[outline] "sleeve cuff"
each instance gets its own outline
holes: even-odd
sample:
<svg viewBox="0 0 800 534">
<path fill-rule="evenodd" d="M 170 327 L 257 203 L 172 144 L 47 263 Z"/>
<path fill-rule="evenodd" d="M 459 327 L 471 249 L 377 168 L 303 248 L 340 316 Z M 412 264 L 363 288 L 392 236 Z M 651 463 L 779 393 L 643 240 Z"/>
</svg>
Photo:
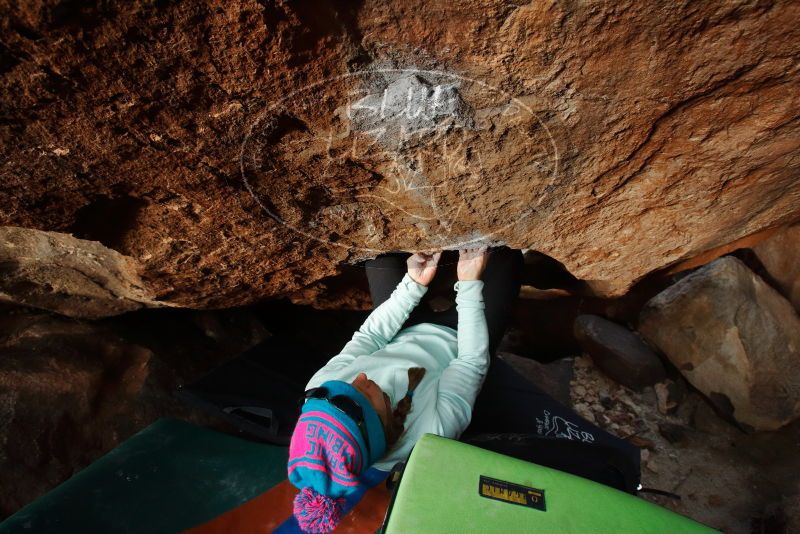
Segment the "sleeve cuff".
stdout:
<svg viewBox="0 0 800 534">
<path fill-rule="evenodd" d="M 423 286 L 412 279 L 408 273 L 406 273 L 400 283 L 398 288 L 402 288 L 402 290 L 415 299 L 420 299 L 424 296 L 428 289 L 427 286 Z"/>
<path fill-rule="evenodd" d="M 466 301 L 464 300 L 483 302 L 482 290 L 484 285 L 484 282 L 480 280 L 467 280 L 465 281 L 459 281 L 455 283 L 454 288 L 457 293 L 456 301 Z"/>
</svg>

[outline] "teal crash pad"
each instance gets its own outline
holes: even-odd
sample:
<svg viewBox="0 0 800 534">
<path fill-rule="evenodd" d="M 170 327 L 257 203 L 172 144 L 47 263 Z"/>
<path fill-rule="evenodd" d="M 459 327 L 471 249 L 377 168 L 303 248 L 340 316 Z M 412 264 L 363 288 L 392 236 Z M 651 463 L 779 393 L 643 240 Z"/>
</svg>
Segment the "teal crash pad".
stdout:
<svg viewBox="0 0 800 534">
<path fill-rule="evenodd" d="M 177 420 L 162 419 L 138 433 L 56 488 L 28 505 L 0 524 L 0 534 L 38 533 L 175 533 L 205 522 L 257 496 L 286 478 L 287 448 L 247 441 Z"/>
</svg>

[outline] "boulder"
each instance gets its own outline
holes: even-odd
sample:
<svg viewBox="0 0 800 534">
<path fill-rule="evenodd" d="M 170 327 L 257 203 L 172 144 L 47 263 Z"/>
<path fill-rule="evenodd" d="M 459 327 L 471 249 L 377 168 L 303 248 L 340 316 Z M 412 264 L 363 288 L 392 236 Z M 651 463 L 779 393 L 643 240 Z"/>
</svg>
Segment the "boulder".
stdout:
<svg viewBox="0 0 800 534">
<path fill-rule="evenodd" d="M 641 313 L 638 330 L 647 340 L 660 349 L 694 386 L 708 397 L 720 412 L 733 418 L 744 426 L 756 430 L 774 430 L 800 416 L 800 374 L 796 372 L 800 357 L 800 318 L 789 302 L 750 270 L 738 259 L 728 256 L 714 261 L 682 279 L 647 302 Z"/>
<path fill-rule="evenodd" d="M 574 2 L 457 1 L 267 2 L 232 0 L 217 4 L 135 1 L 51 2 L 0 0 L 0 108 L 0 225 L 66 233 L 101 244 L 137 261 L 146 290 L 159 301 L 195 309 L 239 306 L 295 292 L 381 251 L 451 247 L 477 240 L 536 250 L 553 258 L 600 295 L 619 295 L 648 273 L 800 217 L 800 182 L 796 178 L 800 108 L 800 3 L 796 2 Z"/>
<path fill-rule="evenodd" d="M 0 314 L 0 518 L 6 517 L 76 473 L 134 433 L 161 417 L 178 417 L 205 424 L 219 423 L 215 419 L 185 407 L 173 395 L 179 384 L 194 380 L 215 366 L 262 340 L 268 334 L 252 314 L 242 310 L 208 311 L 152 310 L 144 314 L 128 314 L 93 322 L 67 318 L 28 309 L 3 307 Z"/>
<path fill-rule="evenodd" d="M 787 519 L 786 532 L 800 532 L 800 484 L 796 484 L 793 494 L 788 497 L 785 497 L 785 508 Z"/>
<path fill-rule="evenodd" d="M 26 314 L 3 317 L 0 321 L 0 471 L 0 515 L 9 514 L 67 478 L 152 420 L 153 415 L 141 406 L 141 397 L 154 396 L 146 388 L 153 364 L 153 353 L 145 347 L 127 343 L 106 330 L 68 319 Z M 168 403 L 167 396 L 159 391 L 161 405 Z"/>
<path fill-rule="evenodd" d="M 794 306 L 796 310 L 800 311 L 800 223 L 783 229 L 773 236 L 753 247 L 754 252 L 779 290 Z"/>
<path fill-rule="evenodd" d="M 629 388 L 639 390 L 662 380 L 666 377 L 664 366 L 656 353 L 641 340 L 636 334 L 625 328 L 602 317 L 591 315 L 579 315 L 574 322 L 574 334 L 584 351 L 588 353 L 597 366 L 612 379 Z"/>
<path fill-rule="evenodd" d="M 514 370 L 545 393 L 566 406 L 571 405 L 570 394 L 570 382 L 573 376 L 573 362 L 569 358 L 564 358 L 548 363 L 544 363 L 514 354 L 506 352 L 498 352 L 497 357 L 509 364 Z"/>
<path fill-rule="evenodd" d="M 0 301 L 40 308 L 76 318 L 96 318 L 116 315 L 146 307 L 160 307 L 165 305 L 156 301 L 139 276 L 137 262 L 95 241 L 78 239 L 68 234 L 10 227 L 0 227 Z"/>
</svg>

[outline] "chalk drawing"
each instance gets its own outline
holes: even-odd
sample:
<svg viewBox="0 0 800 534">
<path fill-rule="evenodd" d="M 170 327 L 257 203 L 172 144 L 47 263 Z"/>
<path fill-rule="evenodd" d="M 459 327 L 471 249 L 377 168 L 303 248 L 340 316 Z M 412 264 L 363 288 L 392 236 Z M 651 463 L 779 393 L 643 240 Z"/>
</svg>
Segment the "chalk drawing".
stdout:
<svg viewBox="0 0 800 534">
<path fill-rule="evenodd" d="M 246 130 L 240 153 L 240 170 L 245 187 L 267 215 L 307 238 L 373 255 L 386 251 L 380 248 L 386 225 L 390 225 L 394 236 L 408 235 L 437 248 L 459 248 L 492 241 L 493 236 L 537 212 L 541 203 L 558 186 L 560 151 L 546 122 L 522 101 L 504 91 L 473 79 L 440 70 L 375 68 L 322 80 L 283 96 L 256 115 Z M 460 223 L 468 213 L 473 219 L 481 214 L 480 199 L 490 196 L 488 186 L 501 188 L 520 179 L 529 181 L 530 197 L 503 200 L 512 206 L 508 219 L 481 233 Z M 508 165 L 500 165 L 489 151 L 506 147 L 513 144 Z M 342 229 L 358 228 L 358 240 L 340 234 Z M 312 117 L 310 128 L 302 117 Z M 320 117 L 329 124 L 320 129 Z M 298 178 L 306 184 L 298 188 Z"/>
</svg>

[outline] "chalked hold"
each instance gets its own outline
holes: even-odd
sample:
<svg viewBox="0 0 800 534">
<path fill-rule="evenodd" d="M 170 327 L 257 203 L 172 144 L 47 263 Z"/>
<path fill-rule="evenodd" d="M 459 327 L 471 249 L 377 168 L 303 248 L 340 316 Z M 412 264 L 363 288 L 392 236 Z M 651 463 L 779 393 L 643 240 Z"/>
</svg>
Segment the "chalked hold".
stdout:
<svg viewBox="0 0 800 534">
<path fill-rule="evenodd" d="M 639 390 L 662 380 L 666 377 L 664 366 L 658 356 L 636 334 L 621 326 L 601 317 L 592 315 L 580 315 L 575 320 L 573 329 L 575 337 L 583 349 L 590 355 L 597 366 L 612 379 L 629 388 Z"/>
</svg>

